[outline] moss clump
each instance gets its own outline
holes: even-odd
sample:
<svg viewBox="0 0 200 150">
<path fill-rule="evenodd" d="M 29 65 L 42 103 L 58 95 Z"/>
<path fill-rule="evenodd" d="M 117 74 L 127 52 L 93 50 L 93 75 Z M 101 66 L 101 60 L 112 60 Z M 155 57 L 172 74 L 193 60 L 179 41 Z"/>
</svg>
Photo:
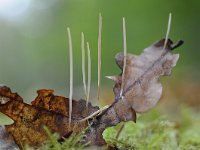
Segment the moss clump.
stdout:
<svg viewBox="0 0 200 150">
<path fill-rule="evenodd" d="M 159 111 L 155 110 L 143 115 L 138 119 L 136 124 L 132 122 L 125 123 L 124 129 L 123 129 L 118 138 L 116 138 L 117 132 L 119 131 L 120 125 L 106 129 L 103 135 L 105 139 L 109 144 L 116 145 L 119 149 L 123 150 L 127 149 L 138 150 L 177 150 L 200 150 L 200 113 L 192 111 L 186 107 L 183 107 L 180 112 L 182 112 L 177 116 L 168 116 L 164 117 Z M 168 121 L 170 120 L 177 120 L 175 121 Z"/>
</svg>

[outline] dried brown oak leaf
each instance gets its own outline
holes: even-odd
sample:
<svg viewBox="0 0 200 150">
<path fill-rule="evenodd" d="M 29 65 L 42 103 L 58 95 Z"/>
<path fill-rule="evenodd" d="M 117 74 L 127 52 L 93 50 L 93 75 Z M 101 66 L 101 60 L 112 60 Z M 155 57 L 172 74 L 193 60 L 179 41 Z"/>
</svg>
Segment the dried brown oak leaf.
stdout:
<svg viewBox="0 0 200 150">
<path fill-rule="evenodd" d="M 79 121 L 99 109 L 97 107 L 93 107 L 90 103 L 87 111 L 84 100 L 77 101 L 73 101 L 72 123 L 71 128 L 68 123 L 68 112 L 69 100 L 66 98 L 58 96 L 54 96 L 52 90 L 38 90 L 38 97 L 29 105 L 23 102 L 22 98 L 15 93 L 12 93 L 8 87 L 4 86 L 0 86 L 0 111 L 14 120 L 14 124 L 6 126 L 6 130 L 12 135 L 16 143 L 20 146 L 27 144 L 31 146 L 39 146 L 48 138 L 43 128 L 44 125 L 48 127 L 52 132 L 58 132 L 62 137 L 72 132 L 79 132 L 84 128 L 88 127 L 85 134 L 86 135 L 84 141 L 89 142 L 93 145 L 104 145 L 105 142 L 102 136 L 103 131 L 108 127 L 113 126 L 123 121 L 136 121 L 136 112 L 144 112 L 152 108 L 158 101 L 162 92 L 162 85 L 158 82 L 161 75 L 169 75 L 172 69 L 176 64 L 179 54 L 172 54 L 172 50 L 181 45 L 183 41 L 179 41 L 175 45 L 171 40 L 167 40 L 166 48 L 163 48 L 165 40 L 163 39 L 151 46 L 145 49 L 143 53 L 139 56 L 128 54 L 127 57 L 127 64 L 125 72 L 125 76 L 123 92 L 123 98 L 120 97 L 121 85 L 121 75 L 109 77 L 117 82 L 114 87 L 115 100 L 111 106 L 105 111 L 89 121 L 89 125 L 84 121 Z M 123 54 L 116 54 L 116 62 L 121 69 L 123 69 Z"/>
<path fill-rule="evenodd" d="M 46 126 L 52 131 L 50 132 L 56 132 L 63 136 L 67 135 L 72 132 L 76 133 L 87 127 L 87 123 L 78 121 L 82 119 L 94 112 L 98 110 L 98 107 L 93 107 L 89 102 L 88 109 L 88 113 L 86 113 L 86 103 L 84 100 L 76 101 L 73 100 L 73 110 L 72 121 L 71 126 L 69 126 L 68 119 L 68 107 L 69 99 L 59 96 L 53 96 L 53 90 L 38 90 L 38 97 L 31 103 L 34 105 L 31 105 L 24 103 L 21 97 L 17 94 L 11 92 L 10 88 L 4 86 L 0 86 L 0 111 L 15 121 L 13 124 L 5 126 L 7 132 L 12 135 L 17 145 L 21 147 L 27 145 L 35 147 L 40 146 L 48 137 L 43 127 Z"/>
</svg>

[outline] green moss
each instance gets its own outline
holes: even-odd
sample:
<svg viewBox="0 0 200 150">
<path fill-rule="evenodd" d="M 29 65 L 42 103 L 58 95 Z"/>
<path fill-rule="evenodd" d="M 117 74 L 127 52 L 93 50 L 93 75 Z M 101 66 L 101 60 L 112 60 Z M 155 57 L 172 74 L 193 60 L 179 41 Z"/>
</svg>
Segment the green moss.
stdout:
<svg viewBox="0 0 200 150">
<path fill-rule="evenodd" d="M 180 114 L 175 117 L 173 116 L 165 116 L 158 111 L 155 110 L 139 117 L 136 124 L 132 122 L 125 123 L 124 128 L 117 140 L 116 136 L 119 129 L 120 125 L 106 129 L 106 130 L 103 134 L 105 140 L 110 144 L 115 145 L 120 149 L 125 150 L 125 149 L 140 150 L 186 150 L 190 149 L 191 150 L 195 150 L 200 149 L 200 113 L 192 111 L 187 107 L 181 107 Z M 175 121 L 168 121 L 173 120 Z"/>
<path fill-rule="evenodd" d="M 45 131 L 46 131 L 48 136 L 49 136 L 49 140 L 41 147 L 36 150 L 82 150 L 88 145 L 86 144 L 81 144 L 80 142 L 83 136 L 83 133 L 77 134 L 72 134 L 69 138 L 65 139 L 64 140 L 62 144 L 59 141 L 58 143 L 59 135 L 56 133 L 52 134 L 48 129 L 47 127 L 44 127 Z M 27 150 L 35 150 L 34 148 L 26 147 L 26 148 L 23 149 Z"/>
</svg>

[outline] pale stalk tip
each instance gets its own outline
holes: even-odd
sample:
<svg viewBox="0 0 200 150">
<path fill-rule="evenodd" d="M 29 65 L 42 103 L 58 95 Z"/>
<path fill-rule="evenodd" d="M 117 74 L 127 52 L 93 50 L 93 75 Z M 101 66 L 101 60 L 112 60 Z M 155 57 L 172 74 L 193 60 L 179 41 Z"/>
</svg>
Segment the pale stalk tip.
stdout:
<svg viewBox="0 0 200 150">
<path fill-rule="evenodd" d="M 167 48 L 166 47 L 169 36 L 170 31 L 171 29 L 171 25 L 172 15 L 173 14 L 169 13 L 169 16 L 167 28 L 165 39 L 164 45 L 163 49 Z"/>
</svg>

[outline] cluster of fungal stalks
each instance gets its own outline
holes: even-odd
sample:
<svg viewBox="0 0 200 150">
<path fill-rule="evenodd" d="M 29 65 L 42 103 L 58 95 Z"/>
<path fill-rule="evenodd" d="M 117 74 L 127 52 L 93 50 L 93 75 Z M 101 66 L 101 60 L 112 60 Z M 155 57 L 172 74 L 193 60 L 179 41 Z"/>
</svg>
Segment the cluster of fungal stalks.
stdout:
<svg viewBox="0 0 200 150">
<path fill-rule="evenodd" d="M 83 85 L 86 101 L 86 107 L 87 107 L 90 96 L 91 76 L 91 59 L 89 42 L 87 42 L 87 47 L 88 67 L 88 71 L 87 86 L 86 84 L 85 65 L 85 41 L 84 34 L 82 31 L 81 38 L 82 60 L 82 75 Z M 123 16 L 123 65 L 121 78 L 117 78 L 116 76 L 106 76 L 107 78 L 115 81 L 116 82 L 120 83 L 120 93 L 119 97 L 116 98 L 119 99 L 123 99 L 124 93 L 125 76 L 127 59 L 127 53 L 126 34 L 126 30 L 125 19 Z M 73 106 L 72 107 L 73 85 L 73 57 L 72 40 L 70 30 L 70 28 L 67 29 L 68 33 L 69 52 L 70 76 L 70 87 L 69 98 L 70 102 L 69 109 L 69 123 L 71 123 L 72 112 Z M 102 32 L 102 17 L 100 13 L 99 16 L 99 24 L 98 43 L 98 80 L 97 84 L 98 88 L 97 95 L 97 100 L 99 101 L 100 96 L 101 76 L 101 56 Z M 169 36 L 171 25 L 171 12 L 169 15 L 167 30 L 164 42 L 163 50 L 166 48 Z M 97 110 L 100 111 L 100 112 L 106 108 L 108 108 L 108 105 L 102 108 L 102 110 Z M 89 116 L 86 118 L 90 118 Z M 94 115 L 89 115 L 92 116 Z"/>
<path fill-rule="evenodd" d="M 162 86 L 159 80 L 161 76 L 170 75 L 172 69 L 176 64 L 180 54 L 175 54 L 171 51 L 183 44 L 183 41 L 179 41 L 175 44 L 168 38 L 171 24 L 171 15 L 170 13 L 167 30 L 165 39 L 162 39 L 146 48 L 144 50 L 140 55 L 136 55 L 127 53 L 126 34 L 125 18 L 123 18 L 123 52 L 116 54 L 115 59 L 116 62 L 121 71 L 120 75 L 110 76 L 106 76 L 110 79 L 114 80 L 115 84 L 113 90 L 115 97 L 115 99 L 111 105 L 107 105 L 101 108 L 92 106 L 90 102 L 91 67 L 90 48 L 88 41 L 86 45 L 87 46 L 88 68 L 87 84 L 86 86 L 85 66 L 85 44 L 84 33 L 81 34 L 82 64 L 82 72 L 84 93 L 86 98 L 87 99 L 73 100 L 73 51 L 71 34 L 69 28 L 67 29 L 68 33 L 70 74 L 70 87 L 69 98 L 54 95 L 53 90 L 51 89 L 43 89 L 37 91 L 38 95 L 34 101 L 30 104 L 25 103 L 21 97 L 17 93 L 13 93 L 10 88 L 4 85 L 0 86 L 0 111 L 15 121 L 13 122 L 15 123 L 5 126 L 6 133 L 12 135 L 13 139 L 18 146 L 22 148 L 25 145 L 29 145 L 33 147 L 40 147 L 48 137 L 44 129 L 45 125 L 51 132 L 59 134 L 61 138 L 67 138 L 73 133 L 79 133 L 85 130 L 85 137 L 81 142 L 101 146 L 106 144 L 106 143 L 102 136 L 103 131 L 108 127 L 116 125 L 121 122 L 133 121 L 136 122 L 136 113 L 142 113 L 151 109 L 156 105 L 160 98 L 162 93 Z M 101 49 L 102 17 L 100 13 L 99 18 L 98 53 L 98 84 L 97 99 L 99 102 L 101 85 Z M 118 137 L 124 126 L 123 124 L 116 137 Z"/>
</svg>

